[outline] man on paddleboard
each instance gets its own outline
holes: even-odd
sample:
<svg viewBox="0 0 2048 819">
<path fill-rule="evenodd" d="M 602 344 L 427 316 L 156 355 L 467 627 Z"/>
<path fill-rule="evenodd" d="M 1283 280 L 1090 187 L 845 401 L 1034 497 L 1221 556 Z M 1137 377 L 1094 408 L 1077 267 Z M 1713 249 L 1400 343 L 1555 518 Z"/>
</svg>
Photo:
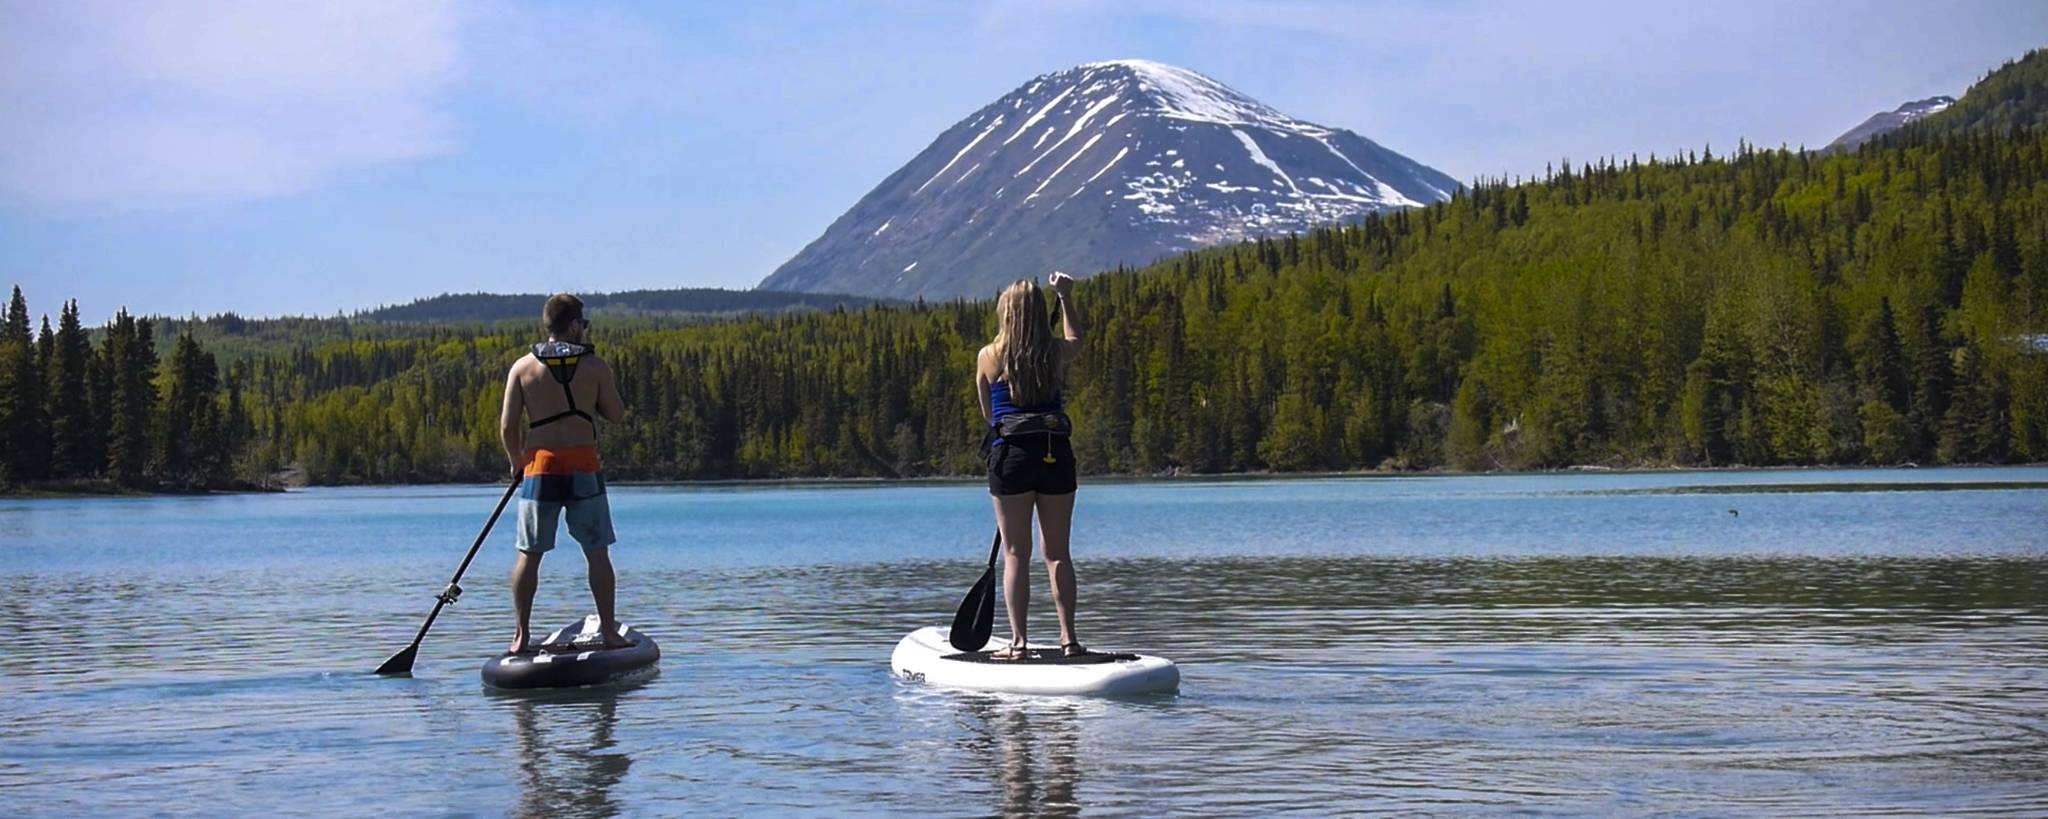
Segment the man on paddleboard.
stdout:
<svg viewBox="0 0 2048 819">
<path fill-rule="evenodd" d="M 616 541 L 598 458 L 596 416 L 615 423 L 623 418 L 623 404 L 611 369 L 594 353 L 581 300 L 567 293 L 550 296 L 542 312 L 549 340 L 536 345 L 509 369 L 500 418 L 501 436 L 513 477 L 520 478 L 517 554 L 511 580 L 517 628 L 509 650 L 514 654 L 528 650 L 530 617 L 542 557 L 555 546 L 558 523 L 565 518 L 570 535 L 581 545 L 589 565 L 589 581 L 605 646 L 615 648 L 631 644 L 620 634 L 614 608 L 616 578 L 607 548 Z"/>
</svg>

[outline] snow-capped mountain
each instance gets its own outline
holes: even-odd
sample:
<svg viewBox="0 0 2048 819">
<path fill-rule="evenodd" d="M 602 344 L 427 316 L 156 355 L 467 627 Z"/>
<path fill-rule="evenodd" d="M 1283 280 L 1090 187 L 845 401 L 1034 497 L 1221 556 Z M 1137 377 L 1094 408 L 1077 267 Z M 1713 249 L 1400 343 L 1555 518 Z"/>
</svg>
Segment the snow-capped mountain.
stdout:
<svg viewBox="0 0 2048 819">
<path fill-rule="evenodd" d="M 1008 281 L 1059 269 L 1083 276 L 1122 264 L 1137 265 L 1192 248 L 1360 218 L 1368 212 L 1445 200 L 1458 186 L 1456 180 L 1349 131 L 1299 121 L 1193 71 L 1139 59 L 1087 64 L 1034 79 L 956 124 L 837 219 L 822 235 L 760 283 L 761 288 L 896 297 L 989 297 Z"/>
<path fill-rule="evenodd" d="M 1897 129 L 1909 123 L 1944 110 L 1956 102 L 1955 98 L 1943 95 L 1920 100 L 1908 102 L 1892 111 L 1875 114 L 1828 144 L 1823 151 L 1852 150 L 1864 142 Z"/>
</svg>

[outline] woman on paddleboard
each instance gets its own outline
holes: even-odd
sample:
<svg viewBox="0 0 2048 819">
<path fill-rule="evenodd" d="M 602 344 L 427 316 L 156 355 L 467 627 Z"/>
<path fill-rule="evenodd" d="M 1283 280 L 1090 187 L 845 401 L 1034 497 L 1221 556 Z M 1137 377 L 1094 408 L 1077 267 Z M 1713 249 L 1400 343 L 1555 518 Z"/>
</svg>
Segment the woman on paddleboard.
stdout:
<svg viewBox="0 0 2048 819">
<path fill-rule="evenodd" d="M 1044 292 L 1030 279 L 1020 280 L 1004 289 L 997 300 L 998 330 L 994 340 L 978 352 L 976 392 L 992 444 L 987 454 L 990 492 L 1004 549 L 1004 599 L 1012 632 L 1012 643 L 990 655 L 995 659 L 1017 659 L 1025 656 L 1029 594 L 1028 562 L 1032 551 L 1031 523 L 1035 511 L 1059 621 L 1062 652 L 1069 657 L 1087 653 L 1075 634 L 1076 580 L 1069 554 L 1069 539 L 1076 492 L 1076 465 L 1068 436 L 1071 426 L 1063 411 L 1061 384 L 1066 370 L 1078 359 L 1082 344 L 1082 318 L 1071 298 L 1073 278 L 1055 270 L 1046 280 L 1059 303 L 1063 338 L 1053 335 Z"/>
</svg>

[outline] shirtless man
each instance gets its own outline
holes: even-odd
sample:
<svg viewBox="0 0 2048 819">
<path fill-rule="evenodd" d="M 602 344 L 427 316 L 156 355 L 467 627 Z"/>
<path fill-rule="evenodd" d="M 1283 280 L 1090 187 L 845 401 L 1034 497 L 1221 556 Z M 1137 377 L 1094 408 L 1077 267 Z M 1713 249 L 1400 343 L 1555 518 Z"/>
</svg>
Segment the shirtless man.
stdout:
<svg viewBox="0 0 2048 819">
<path fill-rule="evenodd" d="M 623 417 L 623 404 L 612 372 L 589 345 L 589 327 L 580 298 L 558 293 L 547 300 L 542 315 L 549 337 L 511 367 L 505 387 L 500 420 L 502 441 L 514 477 L 521 478 L 517 554 L 511 580 L 517 627 L 509 649 L 513 654 L 528 651 L 530 618 L 542 556 L 554 547 L 559 521 L 565 517 L 570 535 L 581 545 L 589 565 L 589 582 L 607 648 L 631 645 L 620 635 L 614 609 L 616 577 L 607 548 L 616 541 L 596 449 L 597 429 L 592 413 L 614 423 Z"/>
</svg>

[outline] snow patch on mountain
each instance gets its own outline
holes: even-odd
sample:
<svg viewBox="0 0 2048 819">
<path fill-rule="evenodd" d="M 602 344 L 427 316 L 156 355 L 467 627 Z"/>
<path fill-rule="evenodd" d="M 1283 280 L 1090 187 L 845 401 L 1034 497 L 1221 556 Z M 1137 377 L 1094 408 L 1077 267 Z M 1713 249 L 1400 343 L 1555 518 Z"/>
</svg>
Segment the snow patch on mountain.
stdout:
<svg viewBox="0 0 2048 819">
<path fill-rule="evenodd" d="M 1143 59 L 1124 59 L 1084 64 L 1076 70 L 1119 69 L 1129 71 L 1141 89 L 1150 93 L 1160 116 L 1190 121 L 1227 125 L 1256 125 L 1285 128 L 1298 128 L 1302 126 L 1323 130 L 1288 117 L 1205 76 L 1186 69 Z"/>
<path fill-rule="evenodd" d="M 1891 111 L 1877 113 L 1824 146 L 1823 151 L 1850 150 L 1863 143 L 1918 120 L 1945 110 L 1957 101 L 1952 97 L 1942 95 L 1908 102 Z"/>
<path fill-rule="evenodd" d="M 1240 130 L 1234 128 L 1230 131 L 1245 147 L 1252 161 L 1260 166 L 1269 170 L 1276 176 L 1285 182 L 1289 188 L 1298 192 L 1298 188 L 1293 181 L 1278 164 L 1273 161 L 1263 152 L 1252 138 Z"/>
</svg>

